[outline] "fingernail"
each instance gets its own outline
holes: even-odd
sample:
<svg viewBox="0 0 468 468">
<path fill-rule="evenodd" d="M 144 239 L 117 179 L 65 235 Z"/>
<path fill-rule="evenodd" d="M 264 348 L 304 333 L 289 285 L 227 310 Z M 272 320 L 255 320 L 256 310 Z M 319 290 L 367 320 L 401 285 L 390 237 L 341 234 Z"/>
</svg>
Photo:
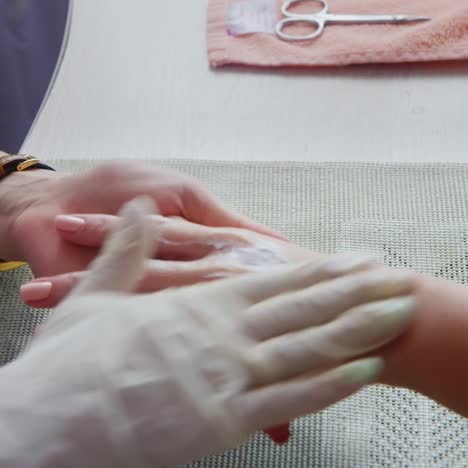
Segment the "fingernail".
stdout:
<svg viewBox="0 0 468 468">
<path fill-rule="evenodd" d="M 410 297 L 399 298 L 382 302 L 382 306 L 377 308 L 375 312 L 375 315 L 379 322 L 385 330 L 394 329 L 397 331 L 408 324 L 416 307 L 416 302 L 414 298 Z"/>
<path fill-rule="evenodd" d="M 370 358 L 362 360 L 356 361 L 344 366 L 341 370 L 346 381 L 352 385 L 366 385 L 375 382 L 382 371 L 384 367 L 384 360 L 381 358 Z"/>
<path fill-rule="evenodd" d="M 57 215 L 55 220 L 56 226 L 59 230 L 73 233 L 77 232 L 85 224 L 85 220 L 81 218 L 69 215 Z"/>
<path fill-rule="evenodd" d="M 353 254 L 355 255 L 350 255 L 343 257 L 342 263 L 346 269 L 352 269 L 366 265 L 376 262 L 376 259 L 371 256 L 367 255 Z"/>
<path fill-rule="evenodd" d="M 411 273 L 403 271 L 397 272 L 392 272 L 389 276 L 389 272 L 384 270 L 384 271 L 376 273 L 377 285 L 373 292 L 378 296 L 390 296 L 394 295 L 401 294 L 412 289 L 413 281 L 413 276 Z"/>
<path fill-rule="evenodd" d="M 338 256 L 329 260 L 327 260 L 331 266 L 331 268 L 336 270 L 339 273 L 346 273 L 363 267 L 369 265 L 374 261 L 372 257 L 364 255 L 347 255 L 343 256 Z"/>
<path fill-rule="evenodd" d="M 33 301 L 44 300 L 49 296 L 52 289 L 52 282 L 37 282 L 35 283 L 29 283 L 21 286 L 21 295 L 24 301 Z"/>
</svg>

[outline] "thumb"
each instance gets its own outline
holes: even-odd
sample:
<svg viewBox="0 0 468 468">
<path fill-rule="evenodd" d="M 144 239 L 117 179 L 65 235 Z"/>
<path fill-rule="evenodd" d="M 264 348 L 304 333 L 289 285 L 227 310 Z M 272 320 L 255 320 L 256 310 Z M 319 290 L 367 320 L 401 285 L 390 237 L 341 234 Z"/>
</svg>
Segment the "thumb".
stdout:
<svg viewBox="0 0 468 468">
<path fill-rule="evenodd" d="M 130 292 L 135 289 L 144 272 L 144 260 L 154 253 L 154 237 L 149 230 L 154 229 L 149 222 L 149 215 L 155 212 L 154 202 L 150 198 L 140 197 L 124 205 L 119 214 L 120 219 L 113 233 L 105 243 L 100 254 L 91 265 L 89 272 L 73 291 L 72 296 L 101 292 Z"/>
</svg>

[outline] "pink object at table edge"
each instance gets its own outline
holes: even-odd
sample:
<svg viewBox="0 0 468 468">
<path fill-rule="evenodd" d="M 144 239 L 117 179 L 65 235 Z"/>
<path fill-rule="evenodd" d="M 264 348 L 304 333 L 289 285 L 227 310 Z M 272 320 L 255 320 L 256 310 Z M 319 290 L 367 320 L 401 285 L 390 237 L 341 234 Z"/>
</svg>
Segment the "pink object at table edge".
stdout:
<svg viewBox="0 0 468 468">
<path fill-rule="evenodd" d="M 230 64 L 263 67 L 291 67 L 338 66 L 369 63 L 391 63 L 468 60 L 468 2 L 464 0 L 452 0 L 448 2 L 437 0 L 372 0 L 330 0 L 330 12 L 344 14 L 403 14 L 428 16 L 432 20 L 422 23 L 374 25 L 328 25 L 322 36 L 315 40 L 306 42 L 286 42 L 269 33 L 257 33 L 240 36 L 233 36 L 228 33 L 227 20 L 228 5 L 235 0 L 208 0 L 207 35 L 208 56 L 211 67 L 218 67 Z M 278 20 L 282 17 L 278 13 Z"/>
</svg>

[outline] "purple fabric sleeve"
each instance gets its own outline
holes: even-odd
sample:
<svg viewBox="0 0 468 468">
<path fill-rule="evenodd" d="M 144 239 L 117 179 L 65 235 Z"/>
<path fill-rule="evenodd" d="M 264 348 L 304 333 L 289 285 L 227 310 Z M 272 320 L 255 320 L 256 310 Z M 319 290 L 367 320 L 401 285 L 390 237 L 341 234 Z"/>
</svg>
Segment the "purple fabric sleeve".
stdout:
<svg viewBox="0 0 468 468">
<path fill-rule="evenodd" d="M 60 51 L 65 28 L 69 2 L 68 0 L 0 0 L 0 149 L 9 152 L 17 152 L 25 138 L 39 108 L 53 74 Z"/>
</svg>

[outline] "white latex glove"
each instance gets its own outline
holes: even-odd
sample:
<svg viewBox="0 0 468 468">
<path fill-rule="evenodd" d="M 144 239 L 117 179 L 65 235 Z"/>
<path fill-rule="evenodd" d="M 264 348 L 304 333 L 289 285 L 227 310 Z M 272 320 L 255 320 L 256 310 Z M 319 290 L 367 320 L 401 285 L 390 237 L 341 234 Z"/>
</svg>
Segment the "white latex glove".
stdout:
<svg viewBox="0 0 468 468">
<path fill-rule="evenodd" d="M 408 324 L 414 304 L 411 294 L 413 288 L 410 274 L 369 268 L 367 260 L 340 257 L 297 267 L 282 267 L 268 274 L 254 274 L 197 286 L 147 295 L 129 295 L 143 272 L 144 258 L 150 254 L 145 217 L 152 208 L 146 200 L 137 200 L 123 208 L 120 226 L 91 269 L 91 273 L 62 305 L 22 357 L 2 370 L 0 408 L 0 466 L 8 468 L 56 468 L 157 467 L 180 464 L 234 447 L 254 431 L 319 410 L 349 395 L 376 378 L 383 363 L 378 358 L 343 363 L 380 346 L 399 335 Z"/>
</svg>

